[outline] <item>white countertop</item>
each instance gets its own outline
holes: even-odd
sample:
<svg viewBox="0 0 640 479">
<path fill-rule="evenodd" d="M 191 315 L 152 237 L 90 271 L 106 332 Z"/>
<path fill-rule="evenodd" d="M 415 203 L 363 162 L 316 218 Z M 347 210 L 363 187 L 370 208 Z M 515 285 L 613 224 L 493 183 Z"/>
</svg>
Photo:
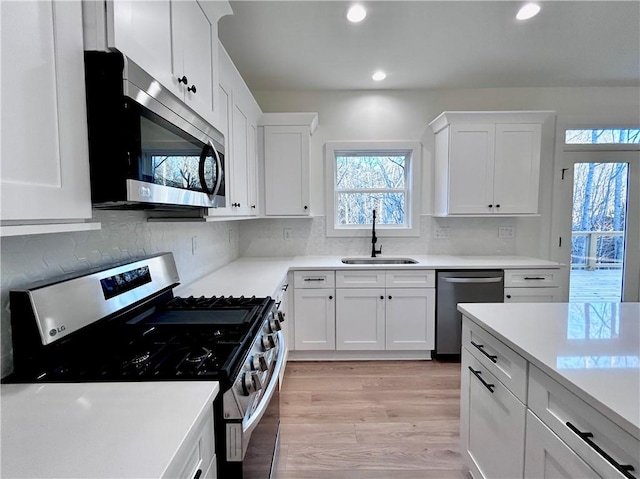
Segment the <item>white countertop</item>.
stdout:
<svg viewBox="0 0 640 479">
<path fill-rule="evenodd" d="M 305 256 L 269 258 L 265 257 L 248 257 L 240 258 L 212 273 L 187 285 L 180 285 L 175 290 L 176 295 L 183 296 L 220 295 L 247 296 L 262 296 L 273 295 L 276 289 L 289 270 L 330 270 L 365 269 L 485 269 L 558 268 L 563 266 L 556 262 L 521 256 L 473 256 L 423 255 L 385 256 L 381 258 L 411 258 L 417 261 L 417 264 L 395 265 L 348 265 L 341 262 L 342 256 Z"/>
<path fill-rule="evenodd" d="M 194 382 L 173 381 L 166 382 L 88 383 L 58 384 L 2 384 L 1 389 L 1 473 L 4 478 L 103 478 L 136 479 L 161 477 L 194 424 L 210 409 L 219 389 L 218 383 L 202 381 Z"/>
<path fill-rule="evenodd" d="M 509 346 L 529 361 L 611 419 L 635 437 L 640 439 L 640 303 L 568 303 L 508 304 L 487 303 L 483 304 L 459 304 L 458 309 L 466 316 Z"/>
</svg>

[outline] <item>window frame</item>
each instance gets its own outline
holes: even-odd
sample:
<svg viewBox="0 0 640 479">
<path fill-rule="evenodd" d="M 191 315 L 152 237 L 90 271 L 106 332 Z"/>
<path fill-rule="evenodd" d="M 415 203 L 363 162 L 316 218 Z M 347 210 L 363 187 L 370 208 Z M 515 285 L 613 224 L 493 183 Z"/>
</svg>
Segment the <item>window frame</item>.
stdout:
<svg viewBox="0 0 640 479">
<path fill-rule="evenodd" d="M 336 224 L 337 197 L 336 190 L 336 153 L 352 152 L 357 154 L 370 153 L 375 155 L 389 153 L 407 152 L 405 189 L 401 191 L 406 192 L 405 217 L 408 225 L 401 226 L 376 224 L 376 236 L 381 237 L 420 237 L 420 226 L 419 217 L 421 192 L 420 187 L 422 156 L 422 146 L 421 142 L 401 141 L 349 141 L 347 142 L 325 142 L 325 162 L 326 232 L 327 237 L 367 237 L 371 235 L 371 224 L 363 225 L 345 225 L 341 226 Z M 378 189 L 382 192 L 394 192 L 398 189 Z M 375 192 L 370 189 L 357 191 Z M 338 190 L 344 192 L 347 190 Z"/>
</svg>

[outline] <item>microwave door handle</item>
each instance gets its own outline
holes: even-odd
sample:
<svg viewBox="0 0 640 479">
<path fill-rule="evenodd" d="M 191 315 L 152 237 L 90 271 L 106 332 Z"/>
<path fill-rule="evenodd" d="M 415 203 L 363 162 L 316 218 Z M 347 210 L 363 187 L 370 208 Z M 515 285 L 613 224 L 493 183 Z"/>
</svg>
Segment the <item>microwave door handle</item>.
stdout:
<svg viewBox="0 0 640 479">
<path fill-rule="evenodd" d="M 212 142 L 210 140 L 203 148 L 200 156 L 199 169 L 199 175 L 202 188 L 205 193 L 210 196 L 214 196 L 218 193 L 222 180 L 221 176 L 223 173 L 221 161 L 216 149 Z M 210 148 L 213 152 L 216 162 L 217 178 L 216 183 L 210 190 L 205 175 L 205 162 L 207 158 L 207 150 Z"/>
<path fill-rule="evenodd" d="M 212 196 L 216 196 L 218 193 L 222 183 L 224 172 L 222 162 L 216 148 L 210 140 L 209 144 L 213 151 L 216 161 L 216 166 L 218 174 L 217 175 L 217 179 L 216 184 L 213 191 Z"/>
</svg>

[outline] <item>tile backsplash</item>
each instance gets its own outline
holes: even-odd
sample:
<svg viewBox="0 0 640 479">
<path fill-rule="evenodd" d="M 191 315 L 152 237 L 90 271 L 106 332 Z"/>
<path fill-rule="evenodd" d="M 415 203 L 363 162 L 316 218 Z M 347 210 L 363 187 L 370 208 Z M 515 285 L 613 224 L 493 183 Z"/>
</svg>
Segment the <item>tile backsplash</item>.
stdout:
<svg viewBox="0 0 640 479">
<path fill-rule="evenodd" d="M 162 222 L 148 223 L 144 211 L 108 211 L 94 210 L 94 220 L 102 222 L 102 229 L 97 231 L 10 237 L 2 238 L 0 262 L 1 286 L 0 291 L 1 311 L 1 350 L 1 376 L 5 376 L 13 369 L 9 306 L 9 291 L 45 280 L 54 279 L 64 274 L 82 271 L 92 267 L 104 265 L 165 251 L 173 252 L 182 283 L 188 283 L 211 272 L 237 258 L 240 228 L 237 222 L 202 223 Z"/>
<path fill-rule="evenodd" d="M 516 220 L 512 218 L 438 218 L 422 215 L 420 223 L 420 237 L 379 238 L 377 245 L 382 245 L 384 255 L 431 254 L 479 255 L 516 255 Z M 243 223 L 240 238 L 240 256 L 273 256 L 320 255 L 370 255 L 371 247 L 370 237 L 345 238 L 326 237 L 325 216 L 316 216 L 302 219 L 261 219 Z M 499 227 L 512 228 L 513 238 L 499 238 Z M 437 229 L 446 230 L 447 238 L 436 238 Z M 284 239 L 284 230 L 290 230 L 290 239 Z"/>
</svg>

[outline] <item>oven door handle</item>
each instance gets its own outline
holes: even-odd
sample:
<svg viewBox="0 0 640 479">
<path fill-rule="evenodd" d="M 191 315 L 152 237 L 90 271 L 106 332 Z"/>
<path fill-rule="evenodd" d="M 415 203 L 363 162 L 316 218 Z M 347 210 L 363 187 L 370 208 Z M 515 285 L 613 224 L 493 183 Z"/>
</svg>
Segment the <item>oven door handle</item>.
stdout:
<svg viewBox="0 0 640 479">
<path fill-rule="evenodd" d="M 275 390 L 279 383 L 278 379 L 283 363 L 284 352 L 282 348 L 283 342 L 282 334 L 278 330 L 277 334 L 278 343 L 280 346 L 278 350 L 278 355 L 274 369 L 271 375 L 271 380 L 261 399 L 260 403 L 251 416 L 245 425 L 243 425 L 243 436 L 251 434 L 263 416 L 274 394 Z"/>
</svg>

